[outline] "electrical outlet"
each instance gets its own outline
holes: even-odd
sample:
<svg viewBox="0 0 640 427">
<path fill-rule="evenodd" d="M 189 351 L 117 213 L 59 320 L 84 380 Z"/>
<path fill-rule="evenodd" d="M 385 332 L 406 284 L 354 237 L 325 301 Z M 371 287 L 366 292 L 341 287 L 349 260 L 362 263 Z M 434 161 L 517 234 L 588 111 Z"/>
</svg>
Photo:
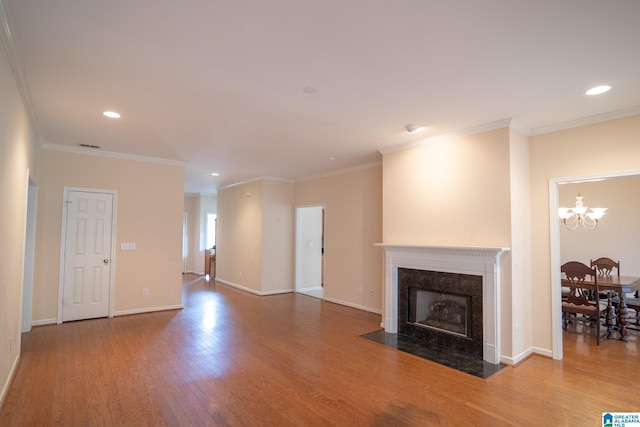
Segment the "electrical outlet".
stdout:
<svg viewBox="0 0 640 427">
<path fill-rule="evenodd" d="M 371 288 L 369 293 L 372 298 L 374 295 L 374 290 L 372 289 Z"/>
<path fill-rule="evenodd" d="M 148 288 L 143 288 L 142 291 L 142 295 L 144 296 L 148 296 L 149 294 Z"/>
</svg>

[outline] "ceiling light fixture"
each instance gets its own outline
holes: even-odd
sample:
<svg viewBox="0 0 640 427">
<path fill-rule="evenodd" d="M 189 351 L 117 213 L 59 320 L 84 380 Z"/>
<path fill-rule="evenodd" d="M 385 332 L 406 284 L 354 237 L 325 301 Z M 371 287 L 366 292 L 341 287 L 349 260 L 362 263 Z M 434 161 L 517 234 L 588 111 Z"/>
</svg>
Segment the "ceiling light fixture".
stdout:
<svg viewBox="0 0 640 427">
<path fill-rule="evenodd" d="M 333 156 L 329 157 L 329 160 L 334 161 L 332 160 L 337 160 L 337 157 Z"/>
<path fill-rule="evenodd" d="M 209 175 L 214 176 L 219 176 L 220 174 L 216 172 L 213 172 Z"/>
<path fill-rule="evenodd" d="M 585 94 L 590 96 L 602 94 L 608 92 L 611 88 L 611 86 L 607 85 L 603 85 L 595 87 L 594 87 L 586 91 Z"/>
<path fill-rule="evenodd" d="M 414 124 L 407 124 L 405 128 L 407 132 L 412 133 L 420 129 L 420 128 L 418 125 Z"/>
<path fill-rule="evenodd" d="M 106 111 L 102 113 L 104 114 L 103 115 L 109 118 L 121 118 L 121 114 L 120 114 L 116 112 L 110 111 Z"/>
<path fill-rule="evenodd" d="M 597 226 L 600 220 L 608 208 L 591 208 L 585 207 L 582 200 L 584 197 L 579 194 L 576 198 L 576 206 L 573 208 L 559 208 L 559 215 L 560 219 L 568 230 L 575 230 L 581 224 L 586 230 L 594 230 Z"/>
<path fill-rule="evenodd" d="M 318 93 L 318 91 L 315 87 L 309 86 L 308 86 L 303 89 L 303 90 L 305 93 L 313 95 Z"/>
</svg>

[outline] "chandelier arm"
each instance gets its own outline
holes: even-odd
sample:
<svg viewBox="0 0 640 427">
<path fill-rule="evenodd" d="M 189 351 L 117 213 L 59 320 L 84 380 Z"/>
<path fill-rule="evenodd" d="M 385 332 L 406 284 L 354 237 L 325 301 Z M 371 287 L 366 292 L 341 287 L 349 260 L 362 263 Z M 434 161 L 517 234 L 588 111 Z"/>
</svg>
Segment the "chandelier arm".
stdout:
<svg viewBox="0 0 640 427">
<path fill-rule="evenodd" d="M 584 228 L 588 230 L 594 230 L 597 226 L 599 221 L 590 217 L 591 216 L 584 216 L 582 219 L 581 223 Z"/>
<path fill-rule="evenodd" d="M 576 216 L 572 216 L 568 218 L 563 220 L 562 220 L 564 224 L 567 229 L 572 231 L 576 229 L 578 226 L 579 222 L 580 222 Z"/>
</svg>

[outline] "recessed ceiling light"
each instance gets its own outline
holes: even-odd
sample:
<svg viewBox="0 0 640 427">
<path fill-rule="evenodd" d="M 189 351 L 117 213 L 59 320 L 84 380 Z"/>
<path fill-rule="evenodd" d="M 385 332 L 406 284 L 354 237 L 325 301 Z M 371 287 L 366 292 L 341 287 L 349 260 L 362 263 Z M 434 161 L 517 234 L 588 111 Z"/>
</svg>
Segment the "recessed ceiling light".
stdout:
<svg viewBox="0 0 640 427">
<path fill-rule="evenodd" d="M 116 112 L 110 111 L 106 111 L 102 113 L 104 114 L 103 115 L 109 118 L 120 118 L 121 116 L 122 115 Z"/>
<path fill-rule="evenodd" d="M 211 175 L 212 176 L 219 176 L 220 174 L 216 172 L 212 172 Z"/>
<path fill-rule="evenodd" d="M 411 133 L 416 131 L 420 129 L 420 128 L 418 125 L 414 124 L 407 124 L 405 128 L 407 132 Z"/>
<path fill-rule="evenodd" d="M 318 92 L 318 91 L 315 87 L 309 86 L 308 86 L 304 88 L 303 91 L 308 94 L 317 94 Z"/>
<path fill-rule="evenodd" d="M 595 87 L 594 87 L 586 91 L 585 94 L 590 96 L 602 94 L 608 92 L 611 88 L 611 86 L 607 85 L 603 85 Z"/>
<path fill-rule="evenodd" d="M 332 156 L 328 158 L 330 159 L 328 160 L 333 160 L 331 161 L 336 160 L 337 160 L 337 157 L 333 156 Z"/>
</svg>

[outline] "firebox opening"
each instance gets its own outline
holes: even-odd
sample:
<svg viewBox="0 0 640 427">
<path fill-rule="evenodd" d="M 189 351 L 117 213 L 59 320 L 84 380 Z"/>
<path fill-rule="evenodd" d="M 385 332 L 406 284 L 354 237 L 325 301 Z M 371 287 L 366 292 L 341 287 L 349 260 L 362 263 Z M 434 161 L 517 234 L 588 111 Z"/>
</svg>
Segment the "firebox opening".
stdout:
<svg viewBox="0 0 640 427">
<path fill-rule="evenodd" d="M 419 288 L 409 287 L 409 305 L 408 322 L 416 326 L 420 327 L 433 329 L 438 331 L 468 338 L 470 335 L 471 316 L 469 311 L 471 306 L 471 297 L 464 295 L 418 289 Z"/>
</svg>

